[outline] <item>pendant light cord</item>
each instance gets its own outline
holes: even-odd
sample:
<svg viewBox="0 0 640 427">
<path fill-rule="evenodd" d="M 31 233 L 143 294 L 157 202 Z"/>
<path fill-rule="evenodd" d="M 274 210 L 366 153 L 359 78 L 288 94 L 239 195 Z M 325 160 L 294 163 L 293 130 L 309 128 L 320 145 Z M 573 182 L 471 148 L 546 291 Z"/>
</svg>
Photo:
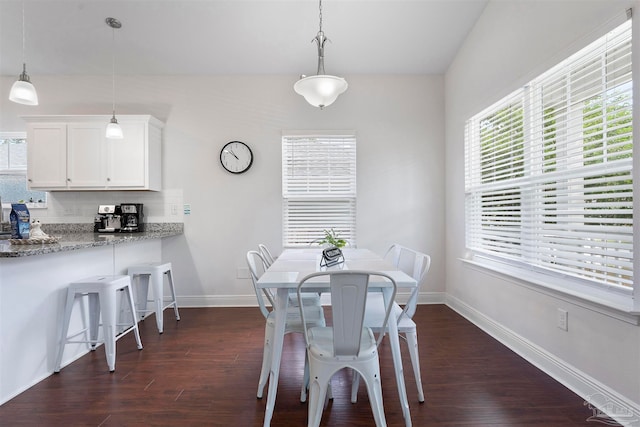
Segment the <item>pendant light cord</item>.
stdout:
<svg viewBox="0 0 640 427">
<path fill-rule="evenodd" d="M 319 0 L 319 31 L 315 38 L 311 41 L 315 41 L 317 43 L 318 53 L 317 75 L 325 75 L 324 64 L 324 45 L 327 40 L 322 29 L 322 0 Z"/>
<path fill-rule="evenodd" d="M 115 117 L 115 28 L 112 27 L 112 109 L 113 117 Z"/>
<path fill-rule="evenodd" d="M 323 19 L 322 12 L 322 0 L 320 0 L 319 3 L 319 32 L 322 33 L 322 17 Z"/>
<path fill-rule="evenodd" d="M 22 55 L 23 69 L 26 65 L 26 59 L 25 52 L 26 40 L 25 19 L 25 5 L 23 0 L 22 2 Z"/>
</svg>

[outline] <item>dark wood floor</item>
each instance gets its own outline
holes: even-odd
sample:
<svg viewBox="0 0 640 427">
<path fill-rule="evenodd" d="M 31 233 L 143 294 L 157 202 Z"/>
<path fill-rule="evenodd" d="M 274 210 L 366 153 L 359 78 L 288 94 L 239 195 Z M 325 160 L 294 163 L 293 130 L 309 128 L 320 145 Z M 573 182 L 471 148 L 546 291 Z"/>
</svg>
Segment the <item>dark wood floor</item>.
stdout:
<svg viewBox="0 0 640 427">
<path fill-rule="evenodd" d="M 256 388 L 261 364 L 264 322 L 257 308 L 223 308 L 183 309 L 180 322 L 175 322 L 172 311 L 165 311 L 165 333 L 158 335 L 153 315 L 140 323 L 144 350 L 138 351 L 131 333 L 117 342 L 116 372 L 108 372 L 102 347 L 78 360 L 0 407 L 0 425 L 5 426 L 188 426 L 262 426 L 266 399 L 256 399 Z M 579 397 L 528 363 L 444 305 L 419 305 L 415 318 L 418 324 L 421 361 L 426 402 L 419 405 L 413 375 L 406 375 L 413 426 L 587 426 L 586 419 L 592 414 Z M 306 405 L 298 402 L 303 363 L 303 339 L 292 333 L 286 337 L 279 388 L 272 426 L 306 426 Z M 369 426 L 374 424 L 365 390 L 361 384 L 358 403 L 352 405 L 349 400 L 350 381 L 346 374 L 338 374 L 333 383 L 334 399 L 324 411 L 322 426 Z M 388 426 L 403 426 L 389 347 L 386 339 L 380 351 L 385 410 Z M 403 347 L 405 371 L 410 371 L 410 361 Z"/>
</svg>

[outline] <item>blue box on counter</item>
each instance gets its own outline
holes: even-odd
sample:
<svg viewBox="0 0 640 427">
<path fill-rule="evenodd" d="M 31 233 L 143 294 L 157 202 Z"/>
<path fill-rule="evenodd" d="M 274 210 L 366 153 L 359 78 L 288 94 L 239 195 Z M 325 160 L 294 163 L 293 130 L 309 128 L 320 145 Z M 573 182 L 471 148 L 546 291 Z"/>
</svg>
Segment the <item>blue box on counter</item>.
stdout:
<svg viewBox="0 0 640 427">
<path fill-rule="evenodd" d="M 10 213 L 11 234 L 11 238 L 16 239 L 29 239 L 30 233 L 30 214 L 28 209 L 25 204 L 11 204 L 12 209 Z"/>
</svg>

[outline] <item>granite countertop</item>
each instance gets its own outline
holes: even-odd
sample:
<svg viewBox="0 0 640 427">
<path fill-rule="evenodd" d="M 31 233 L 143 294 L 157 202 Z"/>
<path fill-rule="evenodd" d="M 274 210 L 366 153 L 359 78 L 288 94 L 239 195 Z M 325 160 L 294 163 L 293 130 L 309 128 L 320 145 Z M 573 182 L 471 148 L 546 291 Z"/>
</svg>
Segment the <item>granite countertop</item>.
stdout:
<svg viewBox="0 0 640 427">
<path fill-rule="evenodd" d="M 88 227 L 84 224 L 50 224 L 42 226 L 43 231 L 50 236 L 59 239 L 57 243 L 20 245 L 12 244 L 7 240 L 0 240 L 0 258 L 8 258 L 23 257 L 51 253 L 76 250 L 99 246 L 125 244 L 140 241 L 169 237 L 183 234 L 183 223 L 167 223 L 165 224 L 145 224 L 145 231 L 134 233 L 94 233 L 92 229 L 93 223 Z"/>
</svg>

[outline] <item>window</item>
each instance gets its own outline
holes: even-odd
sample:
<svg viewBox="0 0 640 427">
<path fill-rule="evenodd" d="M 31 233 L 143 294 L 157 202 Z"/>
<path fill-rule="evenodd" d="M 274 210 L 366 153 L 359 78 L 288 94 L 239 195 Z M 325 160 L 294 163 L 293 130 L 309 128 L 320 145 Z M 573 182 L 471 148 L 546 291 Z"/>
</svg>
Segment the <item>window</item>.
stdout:
<svg viewBox="0 0 640 427">
<path fill-rule="evenodd" d="M 9 208 L 8 204 L 17 202 L 40 203 L 45 203 L 46 199 L 46 193 L 39 191 L 29 191 L 27 187 L 26 175 L 27 165 L 27 151 L 26 134 L 23 132 L 0 132 L 0 196 L 4 204 Z"/>
<path fill-rule="evenodd" d="M 356 141 L 354 133 L 344 134 L 299 134 L 282 136 L 283 247 L 303 247 L 308 245 L 314 240 L 324 236 L 324 230 L 332 229 L 342 238 L 355 245 L 356 231 Z"/>
<path fill-rule="evenodd" d="M 529 83 L 524 87 L 470 119 L 466 124 L 465 147 L 465 183 L 466 245 L 478 259 L 504 262 L 509 265 L 596 287 L 631 294 L 633 283 L 632 81 L 631 62 L 631 19 L 622 25 Z"/>
</svg>

